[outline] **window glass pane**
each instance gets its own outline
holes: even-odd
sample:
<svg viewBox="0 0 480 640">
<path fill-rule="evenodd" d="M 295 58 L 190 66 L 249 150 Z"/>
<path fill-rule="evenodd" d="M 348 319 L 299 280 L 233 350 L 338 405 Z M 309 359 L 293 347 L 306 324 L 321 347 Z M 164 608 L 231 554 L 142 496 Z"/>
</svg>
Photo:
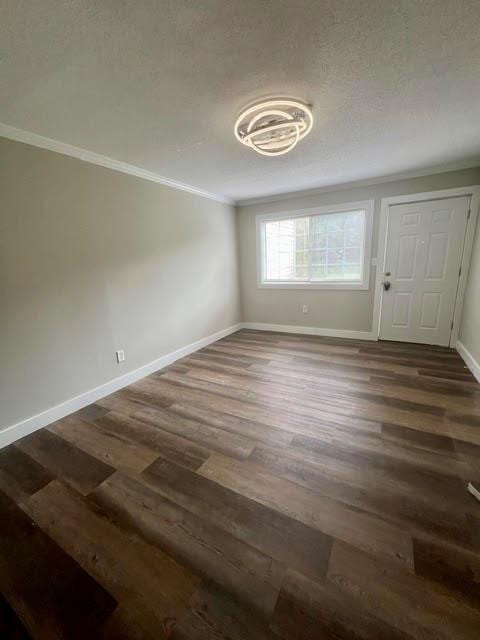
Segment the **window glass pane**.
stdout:
<svg viewBox="0 0 480 640">
<path fill-rule="evenodd" d="M 343 212 L 269 221 L 264 223 L 264 280 L 269 281 L 302 281 L 306 282 L 361 281 L 363 265 L 363 250 L 365 227 L 365 210 Z"/>
<path fill-rule="evenodd" d="M 297 252 L 301 250 L 307 250 L 308 248 L 307 241 L 308 239 L 306 234 L 297 234 L 295 239 L 296 243 L 296 248 Z"/>
<path fill-rule="evenodd" d="M 326 267 L 323 265 L 312 265 L 312 279 L 315 280 L 325 280 L 326 276 Z"/>
<path fill-rule="evenodd" d="M 327 253 L 327 260 L 329 265 L 333 265 L 342 264 L 344 263 L 344 249 L 342 248 L 340 249 L 329 249 Z"/>
<path fill-rule="evenodd" d="M 362 276 L 362 270 L 361 266 L 357 265 L 346 265 L 344 270 L 343 279 L 350 281 L 361 280 Z"/>
<path fill-rule="evenodd" d="M 308 218 L 295 218 L 265 222 L 265 244 L 264 248 L 265 280 L 271 280 L 287 281 L 301 279 L 306 280 L 308 276 Z"/>
<path fill-rule="evenodd" d="M 327 272 L 326 276 L 327 280 L 338 280 L 342 279 L 343 275 L 343 268 L 340 264 L 339 266 L 328 266 L 327 268 Z"/>
<path fill-rule="evenodd" d="M 296 266 L 307 266 L 308 264 L 308 254 L 307 250 L 298 250 L 300 251 L 296 251 L 295 258 L 295 262 Z"/>
<path fill-rule="evenodd" d="M 323 281 L 347 280 L 360 281 L 362 276 L 362 258 L 365 211 L 359 211 L 345 212 L 315 216 L 312 220 L 312 225 L 315 231 L 312 235 L 312 265 L 318 266 L 323 265 L 324 269 L 312 268 L 311 279 L 315 281 Z"/>
<path fill-rule="evenodd" d="M 328 230 L 327 241 L 327 248 L 344 248 L 345 236 L 344 232 L 332 231 Z"/>
<path fill-rule="evenodd" d="M 359 246 L 363 243 L 364 223 L 364 217 L 363 212 L 356 212 L 348 215 L 346 226 L 346 246 Z"/>
<path fill-rule="evenodd" d="M 327 239 L 327 216 L 313 216 L 311 223 L 313 246 L 320 248 L 325 248 L 327 244 L 326 237 Z"/>
<path fill-rule="evenodd" d="M 303 280 L 307 280 L 308 278 L 308 266 L 306 265 L 302 266 L 298 265 L 296 267 L 295 275 L 296 279 Z"/>
<path fill-rule="evenodd" d="M 327 259 L 327 250 L 325 249 L 312 249 L 311 256 L 312 254 L 312 264 L 319 265 L 326 265 Z"/>
<path fill-rule="evenodd" d="M 360 247 L 358 248 L 346 248 L 345 251 L 345 262 L 348 264 L 360 264 L 361 258 L 361 254 L 362 252 Z"/>
<path fill-rule="evenodd" d="M 339 214 L 334 214 L 326 215 L 327 223 L 327 228 L 328 234 L 341 234 L 343 237 L 345 226 L 345 220 L 346 214 L 342 213 L 337 213 Z"/>
</svg>

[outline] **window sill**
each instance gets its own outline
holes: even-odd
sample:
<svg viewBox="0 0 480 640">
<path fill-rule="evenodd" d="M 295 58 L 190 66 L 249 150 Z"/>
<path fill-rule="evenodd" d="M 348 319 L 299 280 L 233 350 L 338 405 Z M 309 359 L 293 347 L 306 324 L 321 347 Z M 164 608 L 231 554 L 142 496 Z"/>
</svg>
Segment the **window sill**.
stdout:
<svg viewBox="0 0 480 640">
<path fill-rule="evenodd" d="M 324 282 L 320 283 L 294 282 L 262 282 L 257 284 L 259 289 L 282 289 L 325 290 L 369 290 L 369 283 L 361 282 Z"/>
</svg>

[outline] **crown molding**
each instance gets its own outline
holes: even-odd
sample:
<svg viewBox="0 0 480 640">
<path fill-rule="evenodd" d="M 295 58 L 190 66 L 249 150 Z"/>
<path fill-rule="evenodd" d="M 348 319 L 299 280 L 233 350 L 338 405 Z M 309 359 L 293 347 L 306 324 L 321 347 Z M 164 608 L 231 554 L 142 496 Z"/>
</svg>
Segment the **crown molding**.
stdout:
<svg viewBox="0 0 480 640">
<path fill-rule="evenodd" d="M 225 197 L 205 191 L 195 187 L 165 177 L 133 165 L 128 164 L 100 154 L 27 131 L 0 122 L 0 136 L 78 159 L 82 161 L 131 175 L 169 187 L 230 205 L 235 205 L 234 201 Z"/>
<path fill-rule="evenodd" d="M 437 166 L 415 171 L 392 174 L 375 178 L 367 179 L 308 189 L 269 195 L 260 197 L 235 200 L 185 184 L 133 165 L 128 164 L 103 155 L 28 131 L 5 124 L 0 122 L 0 136 L 81 160 L 86 162 L 131 175 L 169 187 L 240 208 L 258 204 L 264 204 L 311 196 L 331 192 L 374 185 L 470 168 L 480 167 L 480 156 L 455 163 Z"/>
<path fill-rule="evenodd" d="M 387 175 L 378 177 L 314 188 L 270 195 L 256 198 L 237 200 L 236 203 L 237 208 L 260 204 L 265 204 L 305 197 L 319 195 L 325 193 L 377 185 L 380 184 L 415 178 L 471 168 L 476 168 L 480 167 L 480 157 L 475 157 L 467 160 L 457 162 L 444 165 L 440 165 L 420 170 Z"/>
</svg>

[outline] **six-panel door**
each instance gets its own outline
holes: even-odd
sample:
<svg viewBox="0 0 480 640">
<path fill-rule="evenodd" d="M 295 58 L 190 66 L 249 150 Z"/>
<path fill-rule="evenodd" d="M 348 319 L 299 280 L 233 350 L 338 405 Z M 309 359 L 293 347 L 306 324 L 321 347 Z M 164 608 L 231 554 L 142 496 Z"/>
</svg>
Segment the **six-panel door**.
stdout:
<svg viewBox="0 0 480 640">
<path fill-rule="evenodd" d="M 381 310 L 380 339 L 442 345 L 447 346 L 449 342 L 463 250 L 470 198 L 466 197 L 450 198 L 389 206 L 386 249 L 383 278 L 389 288 L 383 290 Z"/>
</svg>

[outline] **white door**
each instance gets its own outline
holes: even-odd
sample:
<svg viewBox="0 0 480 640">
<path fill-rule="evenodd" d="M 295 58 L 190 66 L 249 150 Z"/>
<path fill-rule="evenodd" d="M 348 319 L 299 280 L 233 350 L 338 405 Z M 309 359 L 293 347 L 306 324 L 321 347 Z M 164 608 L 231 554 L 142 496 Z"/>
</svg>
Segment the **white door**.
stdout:
<svg viewBox="0 0 480 640">
<path fill-rule="evenodd" d="M 380 339 L 421 343 L 447 346 L 449 343 L 464 243 L 470 198 L 466 196 L 394 205 L 389 206 L 385 257 L 383 268 L 382 302 L 381 306 Z"/>
</svg>

